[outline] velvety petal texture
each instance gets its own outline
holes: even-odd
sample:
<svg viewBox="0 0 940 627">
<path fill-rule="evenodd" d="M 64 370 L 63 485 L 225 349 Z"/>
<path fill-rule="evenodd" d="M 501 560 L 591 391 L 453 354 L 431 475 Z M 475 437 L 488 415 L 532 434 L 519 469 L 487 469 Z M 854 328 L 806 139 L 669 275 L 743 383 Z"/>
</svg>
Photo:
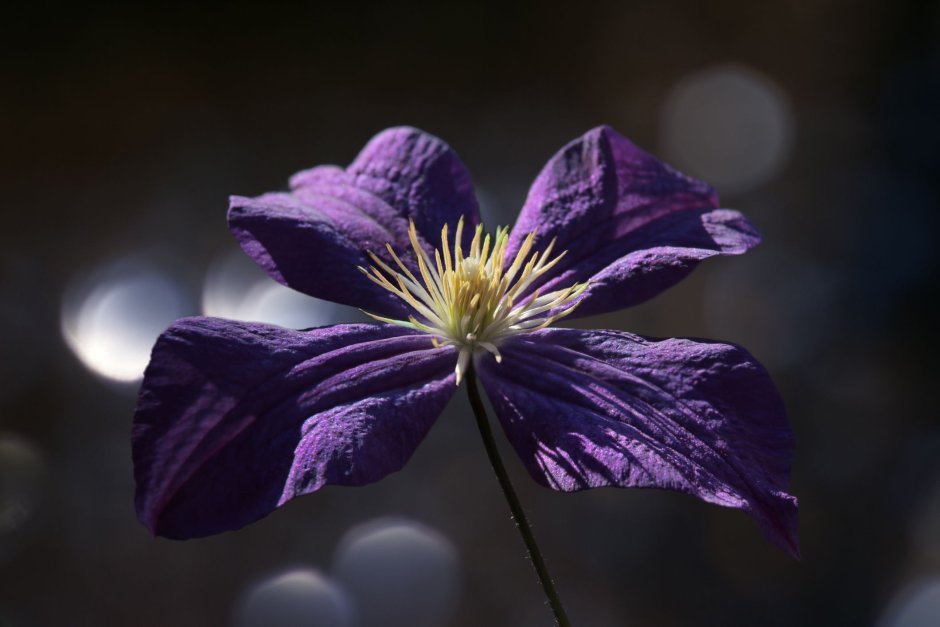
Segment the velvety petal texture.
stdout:
<svg viewBox="0 0 940 627">
<path fill-rule="evenodd" d="M 364 485 L 402 468 L 454 392 L 456 352 L 451 348 L 434 348 L 428 336 L 390 325 L 340 325 L 299 332 L 266 325 L 207 318 L 190 318 L 178 321 L 158 339 L 140 391 L 132 438 L 139 518 L 153 533 L 174 538 L 196 537 L 234 529 L 259 519 L 292 498 L 327 485 Z"/>
<path fill-rule="evenodd" d="M 461 215 L 470 228 L 479 223 L 479 213 L 470 176 L 455 152 L 442 140 L 412 127 L 389 128 L 372 139 L 348 168 L 321 166 L 295 174 L 291 179 L 291 192 L 265 194 L 257 198 L 231 197 L 228 224 L 245 252 L 276 280 L 307 294 L 398 318 L 408 313 L 407 305 L 361 276 L 356 267 L 372 265 L 366 251 L 374 252 L 387 263 L 393 263 L 385 244 L 390 243 L 407 265 L 417 268 L 408 236 L 409 219 L 414 220 L 421 245 L 433 256 L 433 249 L 440 244 L 440 230 L 446 222 L 452 231 Z M 467 245 L 473 228 L 464 231 Z"/>
<path fill-rule="evenodd" d="M 477 359 L 479 376 L 507 435 L 536 482 L 564 492 L 606 486 L 666 488 L 691 494 L 711 503 L 744 510 L 753 516 L 769 540 L 798 556 L 797 500 L 787 493 L 794 443 L 780 396 L 765 370 L 742 348 L 728 344 L 686 339 L 651 340 L 624 332 L 549 329 L 509 339 L 500 348 L 504 360 L 499 365 L 489 354 Z"/>
<path fill-rule="evenodd" d="M 476 350 L 475 367 L 509 439 L 536 482 L 567 492 L 603 486 L 667 488 L 750 513 L 770 540 L 798 556 L 797 500 L 787 493 L 794 442 L 780 397 L 766 372 L 742 347 L 690 339 L 651 340 L 624 332 L 547 329 L 508 337 L 471 333 L 441 322 L 438 328 L 448 342 L 436 348 L 430 335 L 391 325 L 340 325 L 303 331 L 209 318 L 187 318 L 174 323 L 157 341 L 140 391 L 132 436 L 138 517 L 153 533 L 173 538 L 197 537 L 243 527 L 295 497 L 329 485 L 364 485 L 403 468 L 455 391 L 455 365 Z M 561 260 L 513 299 L 518 303 L 540 289 L 513 329 L 532 328 L 571 298 L 581 298 L 577 315 L 597 314 L 642 302 L 680 280 L 706 257 L 741 254 L 761 241 L 756 229 L 738 212 L 719 208 L 715 190 L 668 167 L 608 127 L 598 127 L 566 146 L 550 160 L 534 183 L 509 240 L 505 258 L 510 264 L 528 232 L 537 232 L 533 250 L 544 250 L 553 239 Z M 445 223 L 453 234 L 459 217 L 465 218 L 463 248 L 467 249 L 480 216 L 468 172 L 448 144 L 422 131 L 402 126 L 374 136 L 349 167 L 319 166 L 292 176 L 289 191 L 230 199 L 229 226 L 245 252 L 277 281 L 311 295 L 402 320 L 416 312 L 401 299 L 364 277 L 357 268 L 371 266 L 370 251 L 391 267 L 397 265 L 387 243 L 416 274 L 416 256 L 409 237 L 409 222 L 414 221 L 418 247 L 433 257 Z M 416 303 L 428 318 L 482 321 L 496 302 L 484 292 L 495 271 L 476 257 L 460 263 L 461 287 L 427 294 L 441 316 Z M 545 294 L 583 282 L 590 287 L 555 295 Z M 407 291 L 408 276 L 394 278 Z"/>
<path fill-rule="evenodd" d="M 757 230 L 737 211 L 718 208 L 718 197 L 708 184 L 686 177 L 640 149 L 608 126 L 601 126 L 568 144 L 548 162 L 532 186 L 511 236 L 506 256 L 514 256 L 527 232 L 538 231 L 535 248 L 542 249 L 555 237 L 555 251 L 568 250 L 564 259 L 529 291 L 541 287 L 543 293 L 579 282 L 591 281 L 574 316 L 602 313 L 643 302 L 682 279 L 703 259 L 720 254 L 741 254 L 761 241 Z"/>
</svg>

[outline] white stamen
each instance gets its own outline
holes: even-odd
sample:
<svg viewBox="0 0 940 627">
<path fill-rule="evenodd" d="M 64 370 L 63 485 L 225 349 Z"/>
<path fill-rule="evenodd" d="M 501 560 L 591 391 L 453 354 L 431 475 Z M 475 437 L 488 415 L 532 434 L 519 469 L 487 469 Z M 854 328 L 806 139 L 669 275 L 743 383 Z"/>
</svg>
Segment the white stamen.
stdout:
<svg viewBox="0 0 940 627">
<path fill-rule="evenodd" d="M 532 251 L 536 232 L 527 234 L 509 268 L 504 268 L 509 235 L 508 228 L 497 229 L 495 237 L 484 236 L 482 225 L 476 227 L 469 250 L 465 252 L 462 246 L 463 217 L 455 229 L 453 249 L 449 242 L 448 226 L 444 225 L 441 234 L 441 249 L 435 252 L 433 260 L 420 245 L 414 223 L 410 224 L 409 237 L 417 267 L 417 275 L 411 271 L 388 244 L 387 250 L 397 270 L 370 252 L 374 265 L 369 270 L 359 268 L 370 280 L 407 302 L 422 320 L 410 316 L 406 322 L 368 314 L 375 319 L 423 331 L 431 335 L 435 346 L 452 345 L 460 349 L 455 373 L 458 385 L 468 369 L 471 357 L 481 351 L 492 353 L 497 363 L 503 362 L 498 345 L 507 337 L 544 328 L 573 311 L 578 304 L 577 299 L 587 288 L 587 283 L 580 283 L 545 294 L 525 292 L 560 261 L 565 253 L 550 258 L 554 239 L 542 253 Z"/>
<path fill-rule="evenodd" d="M 463 378 L 465 372 L 466 372 L 470 357 L 472 353 L 472 347 L 468 346 L 464 346 L 459 352 L 458 359 L 455 369 L 456 379 L 456 384 L 459 385 Z"/>
</svg>

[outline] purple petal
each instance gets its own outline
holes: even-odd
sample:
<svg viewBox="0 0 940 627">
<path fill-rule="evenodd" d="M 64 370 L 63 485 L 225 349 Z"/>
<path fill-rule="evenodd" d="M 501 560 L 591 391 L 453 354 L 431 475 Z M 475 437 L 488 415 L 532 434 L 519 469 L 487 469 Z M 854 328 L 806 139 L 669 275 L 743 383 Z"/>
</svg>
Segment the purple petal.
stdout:
<svg viewBox="0 0 940 627">
<path fill-rule="evenodd" d="M 650 340 L 623 332 L 549 329 L 509 339 L 500 346 L 504 361 L 498 365 L 488 354 L 478 360 L 479 375 L 508 437 L 536 482 L 561 491 L 574 491 L 603 486 L 664 488 L 686 492 L 714 504 L 741 509 L 753 516 L 768 539 L 798 557 L 797 500 L 787 493 L 794 443 L 781 398 L 765 370 L 744 349 L 728 344 L 682 339 Z"/>
<path fill-rule="evenodd" d="M 349 167 L 319 166 L 292 176 L 290 193 L 267 194 L 256 198 L 232 197 L 228 224 L 245 251 L 276 280 L 310 295 L 388 315 L 407 314 L 408 307 L 364 278 L 355 267 L 368 267 L 372 263 L 365 252 L 372 251 L 389 264 L 393 262 L 385 247 L 390 242 L 406 263 L 412 264 L 414 256 L 408 237 L 409 218 L 415 221 L 420 243 L 431 253 L 439 243 L 441 229 L 446 222 L 453 229 L 461 215 L 471 227 L 479 222 L 478 208 L 468 172 L 454 151 L 438 138 L 413 128 L 395 128 L 384 131 L 372 139 Z M 465 231 L 468 244 L 472 228 Z"/>
<path fill-rule="evenodd" d="M 361 485 L 373 482 L 403 467 L 455 390 L 453 348 L 433 348 L 429 337 L 389 325 L 341 325 L 300 332 L 271 326 L 209 318 L 188 318 L 177 322 L 158 339 L 140 393 L 132 438 L 137 489 L 136 504 L 139 519 L 155 534 L 176 538 L 196 537 L 234 529 L 259 519 L 292 498 L 327 485 Z"/>
<path fill-rule="evenodd" d="M 351 215 L 358 211 L 337 198 L 324 196 L 314 207 L 287 193 L 271 193 L 252 199 L 233 196 L 229 217 L 230 227 L 246 253 L 275 280 L 312 296 L 399 318 L 407 317 L 411 310 L 405 302 L 367 279 L 357 268 L 368 268 L 373 262 L 362 252 L 368 237 L 372 237 L 376 250 L 385 245 L 377 243 L 387 236 L 373 231 L 385 233 L 375 221 L 348 219 L 339 223 L 330 214 L 330 209 L 335 214 L 342 208 L 348 208 Z"/>
<path fill-rule="evenodd" d="M 643 302 L 682 279 L 703 259 L 720 254 L 741 254 L 761 241 L 756 230 L 739 212 L 718 208 L 718 198 L 711 186 L 680 174 L 637 147 L 607 126 L 596 128 L 563 148 L 550 160 L 535 181 L 511 235 L 506 257 L 512 259 L 526 234 L 537 230 L 536 249 L 543 249 L 553 238 L 557 238 L 555 252 L 567 250 L 565 258 L 534 288 L 541 287 L 543 292 L 590 280 L 590 284 L 575 315 L 581 316 L 606 312 Z"/>
<path fill-rule="evenodd" d="M 397 127 L 385 130 L 374 137 L 345 171 L 352 185 L 376 196 L 395 209 L 399 216 L 413 219 L 420 235 L 435 247 L 439 244 L 441 229 L 445 223 L 449 224 L 452 232 L 458 218 L 463 215 L 469 227 L 479 223 L 479 212 L 471 178 L 465 166 L 454 151 L 439 138 L 412 127 Z M 323 175 L 315 168 L 295 175 L 291 180 L 291 187 L 296 191 L 320 187 Z M 466 244 L 470 241 L 473 229 L 468 229 Z M 405 240 L 401 240 L 402 248 L 410 248 Z"/>
</svg>

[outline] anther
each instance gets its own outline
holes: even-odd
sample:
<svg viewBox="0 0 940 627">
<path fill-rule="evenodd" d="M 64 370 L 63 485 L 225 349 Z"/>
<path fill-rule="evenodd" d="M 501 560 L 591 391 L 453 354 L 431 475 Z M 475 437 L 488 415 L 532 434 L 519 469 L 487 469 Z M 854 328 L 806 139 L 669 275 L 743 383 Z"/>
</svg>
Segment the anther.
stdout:
<svg viewBox="0 0 940 627">
<path fill-rule="evenodd" d="M 409 236 L 418 270 L 417 275 L 410 270 L 389 244 L 386 249 L 397 270 L 370 252 L 374 265 L 369 270 L 359 269 L 372 281 L 407 302 L 416 312 L 407 321 L 391 319 L 369 314 L 375 319 L 429 333 L 435 347 L 450 345 L 460 350 L 456 371 L 458 384 L 471 357 L 484 351 L 491 353 L 499 364 L 502 360 L 498 345 L 508 337 L 544 328 L 573 311 L 588 284 L 582 283 L 545 294 L 530 288 L 561 260 L 565 252 L 550 258 L 554 240 L 541 253 L 532 250 L 536 234 L 531 232 L 524 239 L 514 260 L 505 268 L 509 228 L 498 228 L 494 237 L 483 235 L 483 225 L 476 226 L 466 257 L 461 244 L 464 220 L 458 220 L 451 248 L 448 226 L 441 230 L 441 249 L 434 251 L 433 260 L 420 244 L 414 222 L 410 223 Z"/>
</svg>

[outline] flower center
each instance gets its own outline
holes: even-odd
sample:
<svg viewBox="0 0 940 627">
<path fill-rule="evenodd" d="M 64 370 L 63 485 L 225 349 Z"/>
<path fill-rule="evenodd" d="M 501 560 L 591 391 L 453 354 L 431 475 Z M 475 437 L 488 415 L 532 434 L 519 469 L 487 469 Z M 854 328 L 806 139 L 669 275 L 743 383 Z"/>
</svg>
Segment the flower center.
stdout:
<svg viewBox="0 0 940 627">
<path fill-rule="evenodd" d="M 506 226 L 496 230 L 495 238 L 483 233 L 483 225 L 477 226 L 468 252 L 462 250 L 463 217 L 457 223 L 451 251 L 447 224 L 441 230 L 441 249 L 435 250 L 433 262 L 419 242 L 414 222 L 410 221 L 409 238 L 417 260 L 420 279 L 403 263 L 389 243 L 386 247 L 398 269 L 386 264 L 373 253 L 368 253 L 375 264 L 368 269 L 359 268 L 370 280 L 406 301 L 417 312 L 405 321 L 368 314 L 375 319 L 422 331 L 431 335 L 435 346 L 451 344 L 460 350 L 456 371 L 458 385 L 473 354 L 480 350 L 489 351 L 501 363 L 499 344 L 508 337 L 544 328 L 574 311 L 577 298 L 588 287 L 586 282 L 542 295 L 539 289 L 525 295 L 526 290 L 560 260 L 565 253 L 550 258 L 554 240 L 541 252 L 531 252 L 536 232 L 529 233 L 509 266 L 505 267 L 509 230 Z"/>
</svg>

